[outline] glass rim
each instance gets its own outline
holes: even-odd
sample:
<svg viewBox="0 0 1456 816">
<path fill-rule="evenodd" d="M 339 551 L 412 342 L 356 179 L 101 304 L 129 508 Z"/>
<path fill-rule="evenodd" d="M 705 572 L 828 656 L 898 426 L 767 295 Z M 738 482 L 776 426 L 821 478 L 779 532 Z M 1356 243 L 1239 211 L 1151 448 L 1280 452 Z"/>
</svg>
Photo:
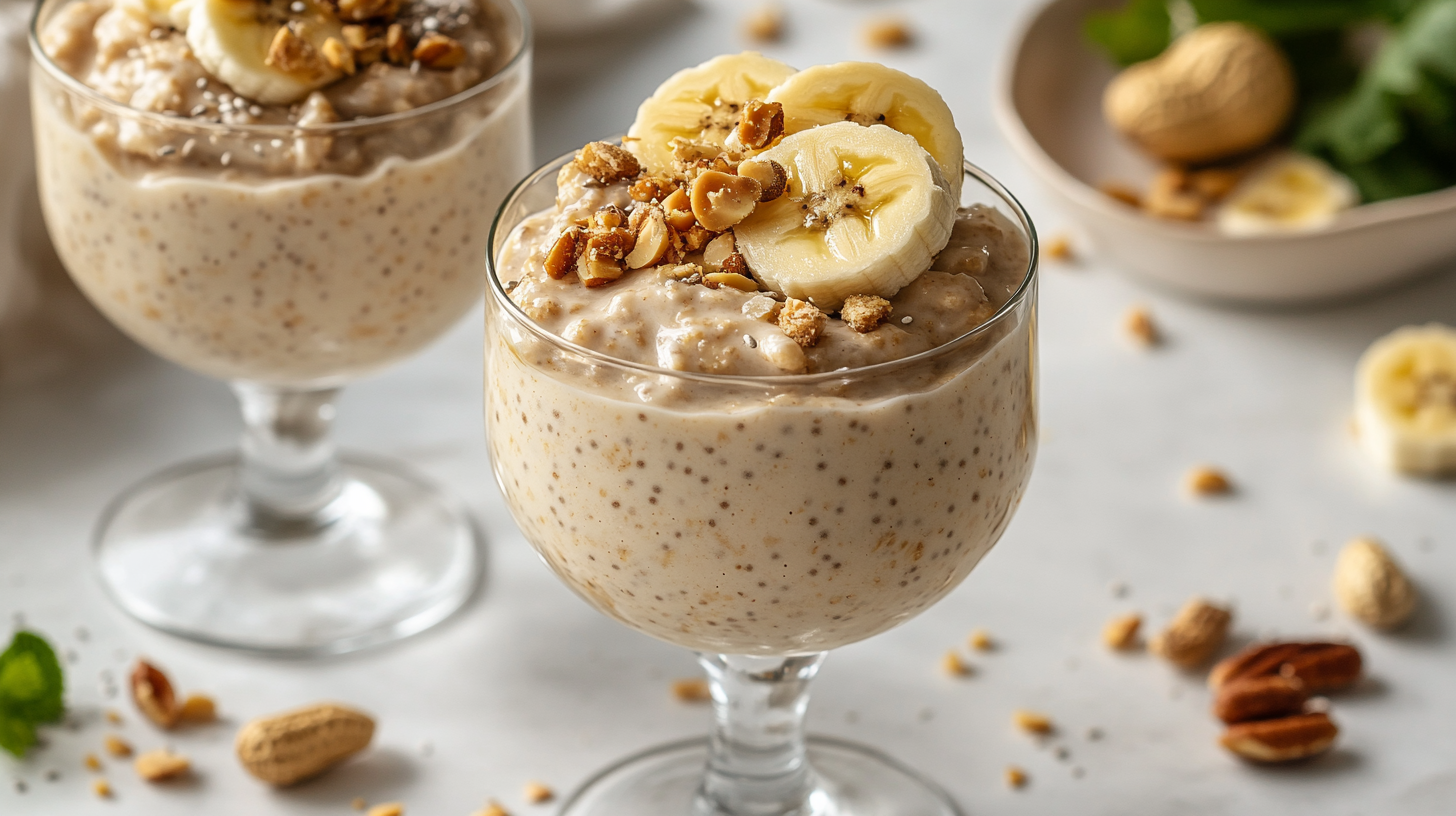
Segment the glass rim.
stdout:
<svg viewBox="0 0 1456 816">
<path fill-rule="evenodd" d="M 336 135 L 406 121 L 454 107 L 499 86 L 520 70 L 534 50 L 532 21 L 521 0 L 483 0 L 498 6 L 509 7 L 521 27 L 521 43 L 511 58 L 495 72 L 478 83 L 446 98 L 412 109 L 375 116 L 317 125 L 279 124 L 232 124 L 199 120 L 184 116 L 141 110 L 103 95 L 63 69 L 52 60 L 38 42 L 42 12 L 73 0 L 37 0 L 28 28 L 28 41 L 32 61 L 72 92 L 115 115 L 146 121 L 168 129 L 190 128 L 205 133 L 267 137 L 294 136 L 301 134 Z"/>
<path fill-rule="evenodd" d="M 515 185 L 498 209 L 487 238 L 487 296 L 501 303 L 512 318 L 541 340 L 600 365 L 631 370 L 650 376 L 664 376 L 705 383 L 729 385 L 809 385 L 888 374 L 950 354 L 1003 323 L 1026 300 L 1038 277 L 1039 263 L 1039 243 L 1034 224 L 1021 202 L 995 178 L 970 161 L 963 161 L 963 173 L 988 188 L 1010 206 L 1026 234 L 1029 253 L 1027 267 L 1016 290 L 990 318 L 963 334 L 945 343 L 910 356 L 862 367 L 806 374 L 751 375 L 680 371 L 619 358 L 576 344 L 549 331 L 530 318 L 505 290 L 497 269 L 496 248 L 506 212 L 525 191 L 545 175 L 556 172 L 575 156 L 573 151 L 546 162 Z"/>
</svg>

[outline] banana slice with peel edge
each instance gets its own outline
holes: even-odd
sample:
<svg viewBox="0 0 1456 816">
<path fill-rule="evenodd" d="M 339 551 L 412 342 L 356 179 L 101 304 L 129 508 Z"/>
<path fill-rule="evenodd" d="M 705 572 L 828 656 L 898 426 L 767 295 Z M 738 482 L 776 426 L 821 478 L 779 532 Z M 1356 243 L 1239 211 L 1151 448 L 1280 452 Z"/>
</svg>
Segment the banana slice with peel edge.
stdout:
<svg viewBox="0 0 1456 816">
<path fill-rule="evenodd" d="M 1436 477 L 1456 475 L 1456 329 L 1438 324 L 1404 327 L 1378 340 L 1361 356 L 1356 375 L 1356 424 L 1361 444 L 1375 460 L 1396 471 L 1417 476 Z"/>
<path fill-rule="evenodd" d="M 877 63 L 859 62 L 842 62 L 811 67 L 789 77 L 769 93 L 766 101 L 780 103 L 784 106 L 785 132 L 791 135 L 812 128 L 842 121 L 850 121 L 863 125 L 881 124 L 913 137 L 938 163 L 955 201 L 959 204 L 964 156 L 963 143 L 950 109 L 940 94 L 923 81 L 898 70 Z"/>
<path fill-rule="evenodd" d="M 956 215 L 956 204 L 937 161 L 911 136 L 882 125 L 862 126 L 848 121 L 802 130 L 757 156 L 756 161 L 775 161 L 787 174 L 787 191 L 775 200 L 761 204 L 734 228 L 737 248 L 762 283 L 786 296 L 810 301 L 824 311 L 835 311 L 851 294 L 890 297 L 929 268 L 934 257 L 948 242 Z"/>
<path fill-rule="evenodd" d="M 778 85 L 795 73 L 795 68 L 755 52 L 719 56 L 697 66 L 679 71 L 662 83 L 651 96 L 641 104 L 624 144 L 653 172 L 665 172 L 674 164 L 672 141 L 679 138 L 722 147 L 737 124 L 742 108 L 753 99 L 762 100 Z"/>
<path fill-rule="evenodd" d="M 286 104 L 301 100 L 311 92 L 340 78 L 343 74 L 323 57 L 323 44 L 330 38 L 342 39 L 342 24 L 322 0 L 181 0 L 191 6 L 186 33 L 187 41 L 200 63 L 242 97 L 262 104 Z M 291 10 L 302 2 L 303 12 Z"/>
</svg>

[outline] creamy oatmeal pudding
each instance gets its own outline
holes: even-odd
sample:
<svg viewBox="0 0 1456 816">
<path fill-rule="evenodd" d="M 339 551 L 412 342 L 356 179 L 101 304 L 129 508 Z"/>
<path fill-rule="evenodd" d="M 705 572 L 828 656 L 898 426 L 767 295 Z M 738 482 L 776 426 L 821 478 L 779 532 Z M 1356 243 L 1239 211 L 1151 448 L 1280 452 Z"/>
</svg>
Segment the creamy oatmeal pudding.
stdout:
<svg viewBox="0 0 1456 816">
<path fill-rule="evenodd" d="M 42 9 L 37 30 L 43 69 L 32 73 L 39 184 L 51 234 L 62 260 L 87 295 L 120 327 L 156 353 L 210 376 L 276 385 L 326 385 L 348 380 L 410 354 L 440 335 L 476 302 L 482 285 L 475 263 L 486 248 L 482 223 L 529 164 L 529 127 L 524 32 L 501 13 L 500 0 L 60 0 Z"/>
<path fill-rule="evenodd" d="M 487 419 L 495 469 L 516 519 L 553 569 L 592 604 L 643 632 L 693 649 L 730 654 L 784 655 L 825 650 L 874 635 L 926 609 L 959 583 L 998 538 L 1023 494 L 1035 448 L 1034 333 L 1029 234 L 991 205 L 995 192 L 977 187 L 982 202 L 959 206 L 963 176 L 960 140 L 943 100 L 922 82 L 882 66 L 848 62 L 799 72 L 754 53 L 716 59 L 673 76 L 646 102 L 623 144 L 589 143 L 555 174 L 555 206 L 521 218 L 497 243 L 494 270 L 503 298 L 493 299 L 488 348 Z"/>
</svg>

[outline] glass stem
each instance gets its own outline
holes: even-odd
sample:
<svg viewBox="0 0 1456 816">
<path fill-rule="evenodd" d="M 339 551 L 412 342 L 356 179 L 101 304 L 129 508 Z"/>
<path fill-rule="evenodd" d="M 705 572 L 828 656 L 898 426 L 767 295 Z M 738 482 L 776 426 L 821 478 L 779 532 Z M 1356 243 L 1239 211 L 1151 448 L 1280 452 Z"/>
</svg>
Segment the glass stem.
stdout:
<svg viewBox="0 0 1456 816">
<path fill-rule="evenodd" d="M 336 520 L 330 508 L 342 489 L 331 433 L 339 388 L 309 390 L 282 388 L 240 382 L 232 384 L 241 404 L 245 430 L 242 438 L 239 483 L 246 505 L 246 524 L 253 532 L 270 538 L 310 534 Z"/>
<path fill-rule="evenodd" d="M 705 776 L 695 804 L 698 814 L 728 814 L 732 816 L 782 816 L 811 813 L 810 799 L 817 783 L 807 761 L 804 722 L 808 704 L 809 686 L 824 659 L 825 653 L 797 657 L 773 658 L 702 654 L 698 656 L 708 675 L 714 708 L 715 722 Z"/>
</svg>

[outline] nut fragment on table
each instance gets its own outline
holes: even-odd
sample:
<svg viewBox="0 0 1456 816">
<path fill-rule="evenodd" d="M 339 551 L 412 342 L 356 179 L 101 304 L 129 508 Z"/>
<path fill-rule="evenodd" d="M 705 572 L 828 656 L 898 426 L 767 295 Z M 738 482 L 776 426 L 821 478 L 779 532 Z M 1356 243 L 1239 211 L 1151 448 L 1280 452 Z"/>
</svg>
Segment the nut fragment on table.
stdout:
<svg viewBox="0 0 1456 816">
<path fill-rule="evenodd" d="M 107 799 L 113 797 L 113 791 L 108 782 L 104 779 L 97 779 L 92 782 L 92 789 L 95 795 L 100 798 Z"/>
<path fill-rule="evenodd" d="M 995 648 L 995 641 L 987 630 L 983 629 L 977 629 L 972 632 L 969 640 L 970 646 L 978 651 L 990 651 Z"/>
<path fill-rule="evenodd" d="M 1280 718 L 1240 723 L 1229 727 L 1219 741 L 1224 747 L 1244 759 L 1262 763 L 1278 763 L 1307 758 L 1327 751 L 1333 744 L 1340 731 L 1326 713 L 1312 713 Z"/>
<path fill-rule="evenodd" d="M 372 738 L 375 726 L 373 719 L 360 711 L 335 704 L 319 704 L 251 721 L 239 731 L 235 744 L 237 754 L 245 769 L 256 778 L 277 786 L 285 786 L 316 776 L 367 747 Z"/>
<path fill-rule="evenodd" d="M 187 773 L 190 769 L 190 761 L 185 757 L 174 753 L 165 748 L 142 753 L 134 762 L 134 769 L 141 778 L 149 782 L 158 782 L 177 778 Z"/>
<path fill-rule="evenodd" d="M 1233 491 L 1233 486 L 1231 481 L 1224 472 L 1211 466 L 1201 465 L 1189 470 L 1184 479 L 1185 487 L 1190 494 L 1202 497 L 1226 495 Z"/>
<path fill-rule="evenodd" d="M 179 711 L 179 721 L 196 724 L 215 721 L 217 717 L 216 710 L 216 703 L 210 696 L 202 694 L 190 694 L 185 699 Z"/>
<path fill-rule="evenodd" d="M 1293 715 L 1303 712 L 1310 695 L 1299 678 L 1279 675 L 1243 678 L 1223 685 L 1219 690 L 1214 702 L 1213 711 L 1217 718 L 1229 724 Z"/>
<path fill-rule="evenodd" d="M 1124 314 L 1122 324 L 1124 332 L 1141 346 L 1150 347 L 1158 345 L 1161 341 L 1161 333 L 1150 312 L 1145 306 L 1135 306 L 1129 308 Z"/>
<path fill-rule="evenodd" d="M 914 42 L 914 33 L 907 21 L 898 17 L 884 17 L 867 21 L 862 30 L 862 37 L 866 45 L 875 49 L 890 49 L 907 47 Z"/>
<path fill-rule="evenodd" d="M 535 804 L 542 804 L 553 800 L 555 797 L 554 791 L 548 786 L 538 781 L 532 781 L 527 783 L 523 791 L 523 797 L 528 803 Z"/>
<path fill-rule="evenodd" d="M 472 816 L 510 816 L 510 813 L 497 801 L 491 799 L 484 808 L 472 814 Z"/>
<path fill-rule="evenodd" d="M 1040 735 L 1050 734 L 1054 729 L 1051 719 L 1042 713 L 1026 710 L 1015 710 L 1013 714 L 1013 721 L 1020 729 L 1029 733 Z"/>
<path fill-rule="evenodd" d="M 133 752 L 132 746 L 117 735 L 109 734 L 104 737 L 104 747 L 107 753 L 116 758 L 125 758 L 130 756 Z"/>
<path fill-rule="evenodd" d="M 1043 247 L 1042 254 L 1050 260 L 1064 262 L 1073 260 L 1075 256 L 1070 238 L 1064 234 L 1051 237 Z"/>
<path fill-rule="evenodd" d="M 746 37 L 753 41 L 765 43 L 780 41 L 784 33 L 784 14 L 782 8 L 776 3 L 763 3 L 750 11 L 742 20 L 742 30 Z"/>
<path fill-rule="evenodd" d="M 398 802 L 390 802 L 375 805 L 366 811 L 366 816 L 403 816 L 405 810 L 403 804 Z"/>
<path fill-rule="evenodd" d="M 1399 565 L 1381 543 L 1371 537 L 1353 539 L 1338 555 L 1332 586 L 1337 599 L 1346 612 L 1370 626 L 1383 629 L 1395 628 L 1406 622 L 1415 610 L 1418 598 L 1416 589 Z"/>
<path fill-rule="evenodd" d="M 99 758 L 95 754 L 89 753 L 84 756 L 83 761 L 84 766 L 89 770 L 95 772 L 100 772 L 102 769 L 102 764 Z"/>
<path fill-rule="evenodd" d="M 1226 608 L 1215 605 L 1202 598 L 1195 597 L 1187 602 L 1167 628 L 1152 639 L 1149 644 L 1150 650 L 1180 667 L 1192 668 L 1207 662 L 1223 644 L 1232 618 L 1231 612 Z"/>
<path fill-rule="evenodd" d="M 1004 778 L 1007 785 L 1013 789 L 1019 789 L 1025 786 L 1030 779 L 1024 770 L 1016 766 L 1008 766 L 1004 773 Z"/>
<path fill-rule="evenodd" d="M 1322 694 L 1347 688 L 1358 682 L 1363 670 L 1363 659 L 1359 650 L 1349 644 L 1321 642 L 1278 642 L 1254 645 L 1216 664 L 1209 675 L 1209 687 L 1217 692 L 1225 685 L 1244 679 L 1276 675 L 1298 679 L 1309 694 Z"/>
<path fill-rule="evenodd" d="M 972 672 L 971 666 L 963 660 L 959 654 L 953 650 L 946 652 L 941 661 L 941 668 L 947 675 L 955 677 L 962 677 L 969 676 Z"/>
<path fill-rule="evenodd" d="M 1104 644 L 1113 650 L 1126 651 L 1135 647 L 1138 642 L 1138 635 L 1143 620 L 1140 614 L 1131 613 L 1117 616 L 1110 620 L 1104 627 L 1102 635 Z"/>
<path fill-rule="evenodd" d="M 709 684 L 705 678 L 686 678 L 674 681 L 671 688 L 674 697 L 680 701 L 687 702 L 706 702 L 712 700 Z"/>
</svg>

